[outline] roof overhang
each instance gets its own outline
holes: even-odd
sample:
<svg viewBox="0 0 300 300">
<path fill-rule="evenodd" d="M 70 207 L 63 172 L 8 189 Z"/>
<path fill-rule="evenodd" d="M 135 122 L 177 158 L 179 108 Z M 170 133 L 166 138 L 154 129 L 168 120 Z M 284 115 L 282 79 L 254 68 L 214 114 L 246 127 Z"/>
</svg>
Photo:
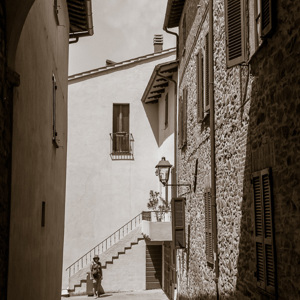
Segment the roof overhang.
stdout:
<svg viewBox="0 0 300 300">
<path fill-rule="evenodd" d="M 67 0 L 70 27 L 69 34 L 69 38 L 77 38 L 85 36 L 90 36 L 94 34 L 93 28 L 92 11 L 92 7 L 91 0 Z"/>
<path fill-rule="evenodd" d="M 161 97 L 165 92 L 169 85 L 169 81 L 168 79 L 172 79 L 174 73 L 176 73 L 178 69 L 178 61 L 174 61 L 157 65 L 156 65 L 153 71 L 149 81 L 142 97 L 142 102 L 146 103 L 157 103 Z M 165 79 L 164 77 L 169 78 Z"/>
<path fill-rule="evenodd" d="M 164 28 L 171 28 L 178 27 L 183 10 L 185 2 L 185 0 L 168 0 L 167 6 L 164 23 Z"/>
</svg>

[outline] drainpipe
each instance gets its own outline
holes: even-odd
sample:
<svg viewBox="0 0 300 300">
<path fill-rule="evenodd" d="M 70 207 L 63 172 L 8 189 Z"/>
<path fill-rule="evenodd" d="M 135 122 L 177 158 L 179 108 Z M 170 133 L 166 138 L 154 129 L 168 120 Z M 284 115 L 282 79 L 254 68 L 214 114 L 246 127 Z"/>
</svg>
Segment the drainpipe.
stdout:
<svg viewBox="0 0 300 300">
<path fill-rule="evenodd" d="M 165 25 L 163 28 L 164 32 L 165 31 L 168 33 L 176 36 L 176 60 L 178 60 L 179 54 L 178 56 L 179 48 L 179 37 L 177 33 L 175 32 L 169 31 Z"/>
<path fill-rule="evenodd" d="M 213 44 L 214 40 L 213 27 L 213 0 L 210 0 L 209 5 L 209 90 L 210 112 L 210 130 L 211 152 L 211 189 L 212 211 L 212 219 L 213 223 L 212 225 L 214 240 L 214 248 L 215 272 L 216 294 L 218 300 L 219 298 L 219 291 L 218 287 L 219 275 L 219 268 L 218 245 L 218 239 L 217 218 L 216 195 L 216 177 L 215 170 L 216 166 L 215 157 L 215 122 L 214 99 L 214 67 Z"/>
<path fill-rule="evenodd" d="M 160 67 L 156 70 L 156 74 L 161 77 L 165 79 L 174 83 L 174 124 L 174 158 L 175 176 L 175 183 L 177 183 L 177 148 L 178 150 L 177 143 L 177 82 L 173 79 L 167 77 L 161 74 L 160 71 L 161 67 Z M 174 195 L 176 198 L 177 194 L 177 187 L 176 190 L 176 195 Z"/>
</svg>

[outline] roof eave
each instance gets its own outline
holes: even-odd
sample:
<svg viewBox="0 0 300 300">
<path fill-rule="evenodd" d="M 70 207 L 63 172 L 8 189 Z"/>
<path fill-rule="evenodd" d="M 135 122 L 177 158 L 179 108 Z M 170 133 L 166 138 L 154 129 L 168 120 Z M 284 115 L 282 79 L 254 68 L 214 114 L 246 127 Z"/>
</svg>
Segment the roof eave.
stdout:
<svg viewBox="0 0 300 300">
<path fill-rule="evenodd" d="M 178 65 L 178 61 L 176 60 L 170 62 L 156 65 L 149 80 L 145 90 L 142 97 L 141 101 L 146 104 L 149 103 L 156 101 L 154 100 L 149 100 L 148 98 L 151 91 L 155 83 L 158 78 L 163 78 L 157 73 L 163 68 L 165 69 L 161 71 L 163 71 L 167 72 L 167 71 L 172 69 L 176 67 L 177 69 Z M 176 72 L 169 72 L 173 74 Z M 159 99 L 160 97 L 156 98 Z"/>
<path fill-rule="evenodd" d="M 185 2 L 185 0 L 168 0 L 165 17 L 163 28 L 165 29 L 168 28 L 174 28 L 179 26 L 179 24 L 183 10 Z"/>
</svg>

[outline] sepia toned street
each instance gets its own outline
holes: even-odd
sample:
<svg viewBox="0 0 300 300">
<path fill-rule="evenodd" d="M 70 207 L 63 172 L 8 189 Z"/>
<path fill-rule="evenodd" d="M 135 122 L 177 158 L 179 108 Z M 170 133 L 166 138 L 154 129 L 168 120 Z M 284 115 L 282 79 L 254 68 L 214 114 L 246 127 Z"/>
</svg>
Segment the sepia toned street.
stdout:
<svg viewBox="0 0 300 300">
<path fill-rule="evenodd" d="M 1 0 L 0 5 L 0 300 L 86 300 L 98 298 L 118 300 L 300 300 L 300 0 Z"/>
</svg>

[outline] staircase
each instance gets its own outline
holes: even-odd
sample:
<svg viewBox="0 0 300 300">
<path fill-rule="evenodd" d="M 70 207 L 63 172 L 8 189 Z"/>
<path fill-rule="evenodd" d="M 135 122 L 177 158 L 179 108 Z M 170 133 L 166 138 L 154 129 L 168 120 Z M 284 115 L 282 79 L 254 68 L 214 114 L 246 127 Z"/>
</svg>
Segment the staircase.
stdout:
<svg viewBox="0 0 300 300">
<path fill-rule="evenodd" d="M 119 229 L 80 258 L 67 268 L 69 275 L 69 295 L 79 295 L 86 294 L 86 285 L 88 284 L 89 278 L 86 274 L 90 272 L 90 264 L 95 254 L 99 255 L 102 265 L 104 281 L 108 269 L 111 269 L 115 261 L 120 259 L 120 257 L 129 252 L 135 246 L 139 244 L 144 238 L 142 234 L 141 225 L 142 220 L 149 218 L 149 212 L 142 212 Z"/>
<path fill-rule="evenodd" d="M 69 275 L 69 293 L 71 296 L 76 295 L 85 295 L 92 287 L 89 273 L 90 271 L 90 264 L 95 254 L 98 254 L 102 265 L 103 276 L 102 285 L 104 288 L 105 292 L 112 292 L 136 290 L 142 290 L 146 289 L 145 282 L 146 264 L 146 260 L 145 256 L 146 250 L 145 233 L 142 228 L 142 221 L 156 221 L 156 218 L 152 216 L 156 212 L 142 212 L 111 235 L 67 268 Z"/>
</svg>

